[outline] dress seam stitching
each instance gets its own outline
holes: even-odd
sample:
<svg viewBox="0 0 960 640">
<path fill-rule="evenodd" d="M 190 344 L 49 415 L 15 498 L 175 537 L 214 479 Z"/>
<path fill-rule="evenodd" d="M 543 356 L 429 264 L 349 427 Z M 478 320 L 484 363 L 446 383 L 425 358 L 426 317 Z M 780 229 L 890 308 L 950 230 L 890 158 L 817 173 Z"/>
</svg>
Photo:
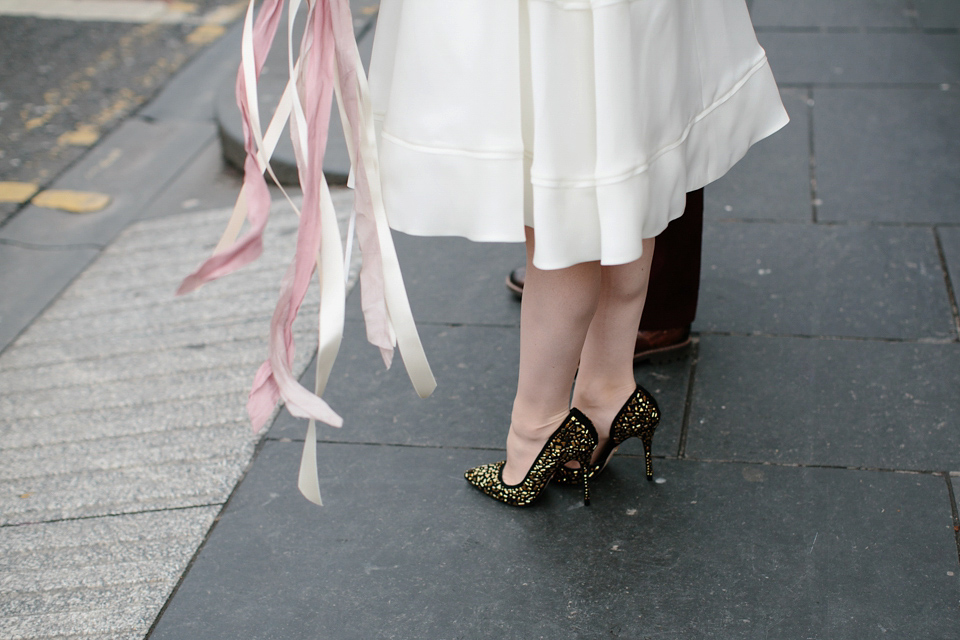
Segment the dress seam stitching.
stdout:
<svg viewBox="0 0 960 640">
<path fill-rule="evenodd" d="M 409 141 L 390 133 L 384 128 L 381 132 L 381 137 L 394 143 L 415 150 L 440 155 L 458 155 L 483 159 L 521 159 L 524 155 L 524 151 L 510 149 L 481 151 L 481 150 L 433 146 Z"/>
<path fill-rule="evenodd" d="M 531 2 L 539 2 L 545 4 L 551 4 L 561 11 L 587 11 L 591 10 L 602 9 L 613 6 L 631 4 L 643 0 L 580 0 L 576 1 L 552 0 L 528 0 Z"/>
<path fill-rule="evenodd" d="M 531 175 L 530 183 L 538 187 L 553 188 L 586 188 L 616 184 L 630 179 L 645 172 L 665 154 L 679 147 L 687 140 L 695 125 L 700 122 L 731 99 L 762 69 L 769 64 L 765 53 L 727 92 L 704 109 L 691 121 L 677 140 L 661 148 L 642 164 L 613 175 L 569 180 L 554 180 Z M 381 132 L 381 137 L 395 144 L 420 152 L 438 155 L 454 155 L 486 160 L 518 160 L 532 155 L 531 151 L 507 150 L 495 150 L 485 151 L 457 148 L 438 147 L 412 142 L 390 133 L 384 128 Z M 374 118 L 383 121 L 384 114 L 374 114 Z"/>
<path fill-rule="evenodd" d="M 537 186 L 549 188 L 586 188 L 611 185 L 626 181 L 645 172 L 665 154 L 678 148 L 686 142 L 695 125 L 700 122 L 735 96 L 755 74 L 767 65 L 767 59 L 765 54 L 728 92 L 714 102 L 695 117 L 677 140 L 663 147 L 656 152 L 643 164 L 614 175 L 597 177 L 585 179 L 563 180 L 553 180 L 535 177 L 531 174 L 531 183 Z"/>
</svg>

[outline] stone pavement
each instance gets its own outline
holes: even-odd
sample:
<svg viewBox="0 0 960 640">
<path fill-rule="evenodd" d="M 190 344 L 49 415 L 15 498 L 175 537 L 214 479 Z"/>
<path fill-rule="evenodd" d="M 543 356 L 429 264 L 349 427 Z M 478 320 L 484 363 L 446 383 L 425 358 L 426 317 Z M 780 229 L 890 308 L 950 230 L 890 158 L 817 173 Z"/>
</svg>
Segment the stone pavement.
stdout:
<svg viewBox="0 0 960 640">
<path fill-rule="evenodd" d="M 229 40 L 182 73 L 148 110 L 153 125 L 207 132 L 148 198 L 70 229 L 59 219 L 19 217 L 0 231 L 26 245 L 87 242 L 63 263 L 84 271 L 50 306 L 37 302 L 0 355 L 0 485 L 0 636 L 14 638 L 518 638 L 760 638 L 791 639 L 955 638 L 960 627 L 960 401 L 960 331 L 956 296 L 960 271 L 960 8 L 954 0 L 754 0 L 751 9 L 793 120 L 784 131 L 762 143 L 724 179 L 708 188 L 698 347 L 689 359 L 660 367 L 637 367 L 637 378 L 659 398 L 665 418 L 655 441 L 657 483 L 644 482 L 639 447 L 626 446 L 594 488 L 593 506 L 584 509 L 574 492 L 555 487 L 531 510 L 510 509 L 481 496 L 461 479 L 464 468 L 502 456 L 517 357 L 519 308 L 501 284 L 506 271 L 523 259 L 520 246 L 398 236 L 396 240 L 415 315 L 440 385 L 433 398 L 418 400 L 400 366 L 384 372 L 375 349 L 365 344 L 356 291 L 351 292 L 347 335 L 326 397 L 346 418 L 343 430 L 321 429 L 320 466 L 325 508 L 312 507 L 296 491 L 296 469 L 306 425 L 283 412 L 259 442 L 242 424 L 242 395 L 260 356 L 288 218 L 274 226 L 273 245 L 258 270 L 177 301 L 165 294 L 211 244 L 237 181 L 220 166 L 204 79 L 229 67 Z M 3 295 L 31 282 L 50 301 L 73 276 L 51 268 L 0 279 Z M 91 155 L 89 171 L 112 152 L 108 139 Z M 302 361 L 310 355 L 309 323 L 303 324 Z M 153 169 L 131 165 L 147 189 Z"/>
</svg>

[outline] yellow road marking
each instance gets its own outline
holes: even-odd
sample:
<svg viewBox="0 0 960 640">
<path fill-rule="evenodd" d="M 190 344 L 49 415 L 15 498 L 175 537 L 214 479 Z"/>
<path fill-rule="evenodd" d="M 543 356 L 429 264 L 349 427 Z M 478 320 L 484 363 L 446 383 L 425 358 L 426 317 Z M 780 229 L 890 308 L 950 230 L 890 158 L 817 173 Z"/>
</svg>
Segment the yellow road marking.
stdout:
<svg viewBox="0 0 960 640">
<path fill-rule="evenodd" d="M 123 150 L 119 148 L 115 148 L 101 161 L 97 165 L 98 170 L 104 170 L 114 165 L 123 155 Z"/>
<path fill-rule="evenodd" d="M 231 23 L 242 15 L 246 10 L 248 3 L 244 0 L 234 3 L 234 4 L 218 7 L 203 16 L 202 21 L 206 24 L 213 24 L 226 25 Z"/>
<path fill-rule="evenodd" d="M 84 180 L 93 180 L 95 177 L 115 164 L 124 154 L 123 150 L 119 148 L 113 148 L 108 154 L 108 155 L 94 166 L 89 169 L 84 176 Z"/>
<path fill-rule="evenodd" d="M 29 200 L 39 189 L 38 185 L 32 183 L 20 182 L 0 182 L 0 202 L 9 203 L 23 203 Z"/>
<path fill-rule="evenodd" d="M 32 203 L 41 207 L 56 209 L 72 213 L 89 213 L 103 210 L 111 202 L 111 198 L 108 194 L 67 190 L 47 190 L 40 193 L 33 198 Z"/>
<path fill-rule="evenodd" d="M 198 27 L 191 32 L 186 39 L 187 43 L 195 45 L 205 45 L 213 42 L 222 36 L 226 30 L 224 26 L 216 24 L 206 24 Z"/>
<path fill-rule="evenodd" d="M 99 139 L 100 133 L 96 128 L 88 125 L 80 125 L 76 130 L 62 134 L 58 139 L 58 144 L 62 146 L 91 146 Z"/>
<path fill-rule="evenodd" d="M 167 5 L 168 10 L 185 14 L 193 14 L 197 12 L 198 8 L 197 4 L 189 2 L 172 1 L 168 0 Z"/>
<path fill-rule="evenodd" d="M 78 124 L 75 130 L 60 135 L 56 144 L 46 152 L 49 158 L 60 158 L 70 147 L 94 145 L 99 139 L 100 134 L 116 121 L 144 102 L 151 92 L 185 63 L 196 49 L 219 39 L 225 32 L 224 25 L 233 22 L 246 8 L 247 0 L 241 0 L 212 10 L 205 15 L 197 15 L 199 8 L 196 3 L 162 0 L 157 0 L 165 9 L 191 15 L 178 22 L 198 25 L 187 39 L 188 46 L 176 48 L 166 58 L 160 57 L 141 77 L 133 79 L 127 87 L 115 94 L 113 103 Z M 59 88 L 46 91 L 41 105 L 24 105 L 19 114 L 25 133 L 33 132 L 49 124 L 89 92 L 101 73 L 117 68 L 124 61 L 137 55 L 138 49 L 162 36 L 166 19 L 138 25 L 123 36 L 112 46 L 101 52 L 94 63 L 72 73 Z M 48 9 L 56 4 L 50 0 L 0 0 L 0 16 L 15 4 L 21 8 L 30 6 L 34 12 Z M 72 3 L 93 6 L 107 4 L 115 8 L 122 5 L 136 4 L 136 0 L 68 0 Z M 49 176 L 47 169 L 36 169 L 36 174 L 29 177 L 35 182 L 44 182 Z M 34 163 L 28 160 L 23 166 L 29 170 Z"/>
</svg>

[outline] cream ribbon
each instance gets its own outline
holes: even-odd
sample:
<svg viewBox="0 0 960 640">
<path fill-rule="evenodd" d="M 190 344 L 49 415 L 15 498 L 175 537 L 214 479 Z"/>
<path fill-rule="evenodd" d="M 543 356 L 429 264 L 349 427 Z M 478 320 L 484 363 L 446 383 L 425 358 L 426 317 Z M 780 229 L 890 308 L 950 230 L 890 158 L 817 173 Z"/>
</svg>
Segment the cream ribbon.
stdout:
<svg viewBox="0 0 960 640">
<path fill-rule="evenodd" d="M 310 132 L 300 88 L 317 79 L 304 77 L 306 56 L 322 34 L 313 33 L 317 8 L 329 12 L 320 19 L 332 21 L 335 49 L 332 77 L 351 162 L 350 187 L 359 187 L 358 200 L 370 200 L 375 227 L 376 243 L 383 274 L 372 274 L 369 282 L 382 283 L 382 293 L 387 313 L 386 336 L 377 335 L 377 344 L 399 345 L 408 374 L 420 398 L 429 396 L 437 387 L 412 316 L 382 198 L 378 157 L 369 90 L 352 27 L 348 0 L 307 0 L 307 27 L 296 59 L 292 43 L 294 22 L 304 0 L 290 0 L 287 19 L 289 80 L 264 135 L 261 128 L 254 40 L 254 0 L 250 0 L 245 16 L 241 49 L 241 71 L 245 93 L 237 97 L 247 108 L 246 124 L 254 142 L 256 167 L 270 177 L 299 216 L 315 214 L 300 210 L 279 182 L 270 164 L 285 123 L 289 123 L 302 186 L 311 175 L 320 175 L 319 194 L 320 252 L 315 258 L 320 284 L 316 384 L 313 395 L 301 389 L 289 372 L 289 347 L 281 334 L 273 330 L 292 321 L 298 306 L 282 296 L 272 326 L 269 365 L 292 414 L 309 419 L 299 473 L 298 488 L 309 501 L 321 505 L 316 452 L 316 419 L 338 427 L 340 420 L 320 398 L 329 380 L 342 339 L 345 316 L 346 280 L 358 211 L 356 204 L 349 221 L 347 251 L 341 246 L 338 222 L 326 178 L 308 163 L 322 160 L 324 150 L 310 149 L 311 140 L 318 139 L 317 131 Z M 231 251 L 250 212 L 246 185 L 238 196 L 229 222 L 214 251 L 214 256 Z M 369 336 L 378 327 L 365 308 Z M 274 0 L 269 9 L 282 9 L 283 0 Z M 285 280 L 284 292 L 293 272 L 293 264 Z M 344 72 L 354 81 L 345 83 Z M 357 180 L 357 172 L 363 172 L 363 180 Z M 348 103 L 360 108 L 351 112 Z M 337 55 L 346 56 L 337 64 Z M 383 355 L 389 367 L 389 354 Z M 373 255 L 369 262 L 378 262 Z"/>
</svg>

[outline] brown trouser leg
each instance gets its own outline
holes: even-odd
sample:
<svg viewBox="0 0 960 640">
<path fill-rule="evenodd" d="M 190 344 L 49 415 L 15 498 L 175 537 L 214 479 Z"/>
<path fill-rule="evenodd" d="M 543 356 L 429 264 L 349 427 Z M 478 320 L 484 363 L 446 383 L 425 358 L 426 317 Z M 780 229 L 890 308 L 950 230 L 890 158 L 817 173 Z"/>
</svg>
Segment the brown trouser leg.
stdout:
<svg viewBox="0 0 960 640">
<path fill-rule="evenodd" d="M 702 189 L 687 194 L 686 209 L 683 215 L 672 222 L 656 239 L 650 282 L 643 314 L 640 324 L 640 331 L 655 331 L 684 327 L 691 324 L 695 319 L 698 300 L 700 278 L 704 193 Z"/>
</svg>

